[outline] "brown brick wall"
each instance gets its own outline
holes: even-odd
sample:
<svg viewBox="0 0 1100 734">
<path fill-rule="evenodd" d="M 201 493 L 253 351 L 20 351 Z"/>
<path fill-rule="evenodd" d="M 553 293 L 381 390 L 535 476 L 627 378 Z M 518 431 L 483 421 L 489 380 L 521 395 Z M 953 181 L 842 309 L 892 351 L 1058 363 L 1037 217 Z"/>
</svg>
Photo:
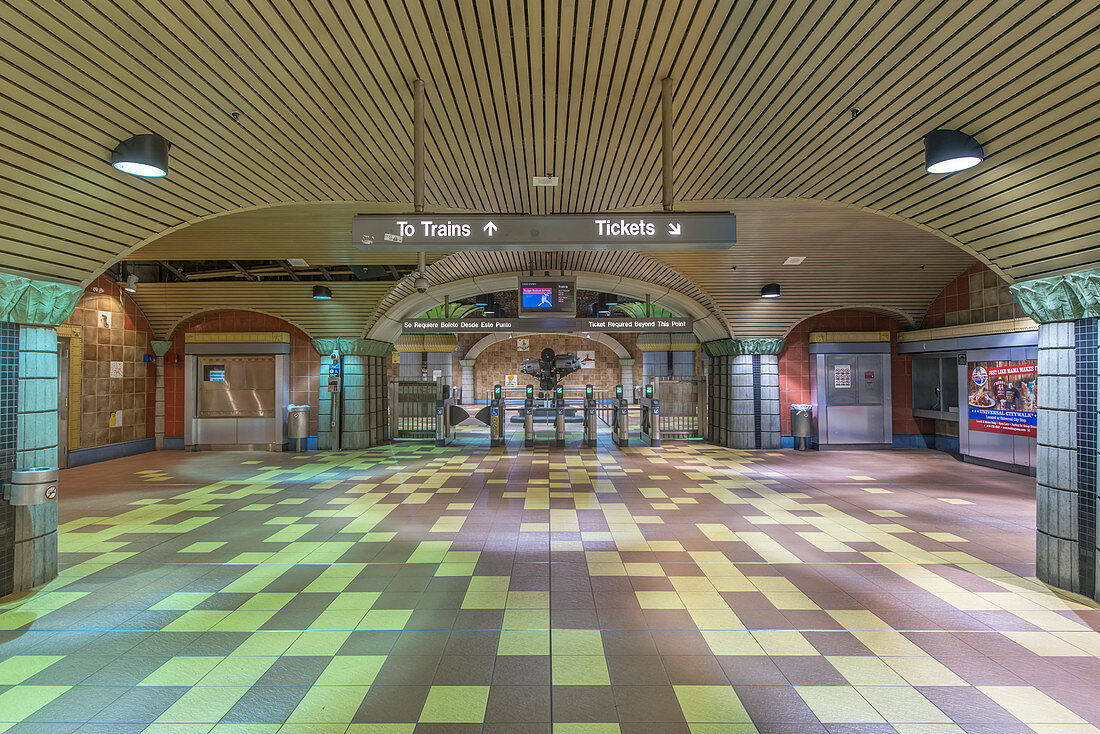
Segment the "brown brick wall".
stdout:
<svg viewBox="0 0 1100 734">
<path fill-rule="evenodd" d="M 621 370 L 618 357 L 612 350 L 601 343 L 570 335 L 530 335 L 530 352 L 517 352 L 515 338 L 489 345 L 478 357 L 474 367 L 475 389 L 478 399 L 484 399 L 485 392 L 498 383 L 503 384 L 506 374 L 519 374 L 519 385 L 536 384 L 534 378 L 519 373 L 519 364 L 525 359 L 539 356 L 542 349 L 550 347 L 559 353 L 581 350 L 595 351 L 596 367 L 592 369 L 582 369 L 565 378 L 562 384 L 583 386 L 589 383 L 598 388 L 613 390 L 615 385 L 621 381 Z M 640 364 L 636 364 L 638 371 L 640 377 Z"/>
</svg>

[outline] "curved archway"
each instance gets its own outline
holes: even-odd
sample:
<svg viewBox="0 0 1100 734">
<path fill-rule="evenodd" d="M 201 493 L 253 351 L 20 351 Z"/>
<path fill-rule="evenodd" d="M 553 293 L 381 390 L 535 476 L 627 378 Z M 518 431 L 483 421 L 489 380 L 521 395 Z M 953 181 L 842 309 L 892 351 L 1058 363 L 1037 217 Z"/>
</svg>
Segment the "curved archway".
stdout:
<svg viewBox="0 0 1100 734">
<path fill-rule="evenodd" d="M 485 349 L 494 344 L 516 337 L 531 336 L 542 332 L 517 332 L 510 334 L 488 334 L 475 343 L 461 359 L 476 359 Z M 630 353 L 622 344 L 604 332 L 587 332 L 586 338 L 600 343 L 609 348 L 620 358 L 630 359 Z"/>
<path fill-rule="evenodd" d="M 165 333 L 163 338 L 169 340 L 174 339 L 179 329 L 191 321 L 207 315 L 223 313 L 252 313 L 279 320 L 297 329 L 309 338 L 314 338 L 306 329 L 281 315 L 264 310 L 255 308 L 244 309 L 238 308 L 209 308 L 197 310 L 176 320 Z"/>
<path fill-rule="evenodd" d="M 791 326 L 784 333 L 785 337 L 803 323 L 813 318 L 838 311 L 860 311 L 867 312 L 888 317 L 893 319 L 903 326 L 910 328 L 916 328 L 917 324 L 906 314 L 900 310 L 884 306 L 861 304 L 851 304 L 842 306 L 825 308 L 810 314 Z"/>
</svg>

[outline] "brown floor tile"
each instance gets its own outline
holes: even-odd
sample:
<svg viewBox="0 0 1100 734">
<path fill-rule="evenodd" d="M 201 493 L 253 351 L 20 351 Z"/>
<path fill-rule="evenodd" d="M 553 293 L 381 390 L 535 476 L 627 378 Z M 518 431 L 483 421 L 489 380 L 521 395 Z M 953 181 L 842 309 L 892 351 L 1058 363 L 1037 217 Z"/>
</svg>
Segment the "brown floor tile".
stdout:
<svg viewBox="0 0 1100 734">
<path fill-rule="evenodd" d="M 523 723 L 538 722 L 549 722 L 551 714 L 549 686 L 494 685 L 490 689 L 485 718 L 486 723 L 497 722 Z"/>
<path fill-rule="evenodd" d="M 626 686 L 613 686 L 614 702 L 618 712 L 619 720 L 625 722 L 684 722 L 684 717 L 674 692 L 671 686 L 650 686 L 628 685 Z"/>
<path fill-rule="evenodd" d="M 618 721 L 611 686 L 585 686 L 568 685 L 564 686 L 552 686 L 552 721 L 557 722 L 609 722 Z"/>
</svg>

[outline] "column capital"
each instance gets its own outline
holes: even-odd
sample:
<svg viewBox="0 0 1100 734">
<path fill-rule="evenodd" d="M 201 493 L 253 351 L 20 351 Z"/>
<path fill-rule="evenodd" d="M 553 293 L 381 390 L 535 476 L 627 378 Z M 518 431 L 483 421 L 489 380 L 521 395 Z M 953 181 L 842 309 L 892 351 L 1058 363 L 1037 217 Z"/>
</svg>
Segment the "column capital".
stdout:
<svg viewBox="0 0 1100 734">
<path fill-rule="evenodd" d="M 151 345 L 156 356 L 163 357 L 171 347 L 173 343 L 171 340 L 152 340 Z"/>
<path fill-rule="evenodd" d="M 58 326 L 67 319 L 84 293 L 84 289 L 80 286 L 32 279 L 8 273 L 0 273 L 0 321 L 39 326 Z"/>
<path fill-rule="evenodd" d="M 1100 269 L 1093 269 L 1021 282 L 1011 285 L 1010 290 L 1030 318 L 1039 323 L 1047 323 L 1059 321 L 1073 321 L 1083 318 L 1100 318 Z"/>
<path fill-rule="evenodd" d="M 637 360 L 635 358 L 631 358 L 619 357 L 619 364 L 622 366 L 633 366 Z"/>
<path fill-rule="evenodd" d="M 746 338 L 744 339 L 722 339 L 705 342 L 701 345 L 708 356 L 777 355 L 783 350 L 785 344 L 785 338 Z"/>
<path fill-rule="evenodd" d="M 356 337 L 338 337 L 336 338 L 313 339 L 312 344 L 319 354 L 327 355 L 337 348 L 340 353 L 345 355 L 368 356 L 387 356 L 393 349 L 393 344 L 370 339 L 363 339 Z"/>
<path fill-rule="evenodd" d="M 476 363 L 476 359 L 468 359 L 464 358 L 459 360 L 460 367 L 473 367 Z"/>
</svg>

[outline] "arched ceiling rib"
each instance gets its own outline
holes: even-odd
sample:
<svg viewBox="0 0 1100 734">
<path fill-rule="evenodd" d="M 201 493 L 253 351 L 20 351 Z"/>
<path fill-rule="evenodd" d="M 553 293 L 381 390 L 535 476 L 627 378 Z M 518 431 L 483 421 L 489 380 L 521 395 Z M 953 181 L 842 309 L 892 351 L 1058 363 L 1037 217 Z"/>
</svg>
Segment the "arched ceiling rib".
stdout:
<svg viewBox="0 0 1100 734">
<path fill-rule="evenodd" d="M 1013 0 L 788 2 L 534 0 L 524 3 L 423 0 L 223 3 L 212 0 L 70 0 L 64 3 L 8 3 L 0 32 L 0 269 L 69 282 L 88 282 L 101 266 L 162 231 L 211 215 L 279 202 L 409 202 L 412 195 L 412 79 L 427 81 L 427 199 L 429 208 L 537 213 L 611 210 L 660 206 L 660 78 L 673 77 L 677 202 L 799 196 L 887 213 L 952 237 L 1016 280 L 1100 265 L 1100 223 L 1093 196 L 1100 179 L 1099 119 L 1100 5 L 1072 0 L 1026 3 Z M 944 177 L 923 173 L 921 136 L 935 127 L 962 128 L 985 145 L 990 158 L 976 169 Z M 106 159 L 117 141 L 150 130 L 174 142 L 169 178 L 142 181 L 111 170 Z M 559 188 L 534 189 L 531 175 L 560 175 Z"/>
</svg>

